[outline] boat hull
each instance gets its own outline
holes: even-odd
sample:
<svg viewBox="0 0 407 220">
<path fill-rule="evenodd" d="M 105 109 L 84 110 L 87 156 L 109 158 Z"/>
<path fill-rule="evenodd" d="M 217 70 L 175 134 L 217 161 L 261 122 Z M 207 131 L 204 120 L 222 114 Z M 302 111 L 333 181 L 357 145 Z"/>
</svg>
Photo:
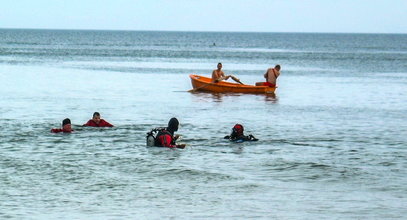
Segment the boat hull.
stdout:
<svg viewBox="0 0 407 220">
<path fill-rule="evenodd" d="M 213 83 L 211 82 L 211 78 L 191 74 L 190 77 L 193 89 L 196 91 L 202 91 L 218 93 L 244 93 L 257 94 L 274 93 L 276 88 L 276 87 L 263 86 L 245 85 L 234 83 L 222 81 L 221 82 Z"/>
</svg>

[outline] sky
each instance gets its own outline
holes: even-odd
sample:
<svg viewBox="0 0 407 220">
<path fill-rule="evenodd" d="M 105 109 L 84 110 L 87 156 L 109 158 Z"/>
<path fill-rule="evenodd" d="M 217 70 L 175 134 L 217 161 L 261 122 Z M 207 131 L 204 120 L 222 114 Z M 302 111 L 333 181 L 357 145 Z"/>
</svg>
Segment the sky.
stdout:
<svg viewBox="0 0 407 220">
<path fill-rule="evenodd" d="M 252 32 L 316 32 L 339 33 L 407 33 L 407 0 L 0 0 L 0 28 L 66 29 L 117 30 L 145 30 L 178 31 Z"/>
</svg>

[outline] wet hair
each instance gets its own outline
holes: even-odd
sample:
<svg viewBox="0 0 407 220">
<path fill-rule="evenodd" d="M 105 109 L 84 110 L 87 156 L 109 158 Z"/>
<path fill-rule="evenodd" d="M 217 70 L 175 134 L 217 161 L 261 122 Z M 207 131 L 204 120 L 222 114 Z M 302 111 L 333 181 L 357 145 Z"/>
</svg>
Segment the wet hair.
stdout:
<svg viewBox="0 0 407 220">
<path fill-rule="evenodd" d="M 275 64 L 275 68 L 279 70 L 281 69 L 281 67 L 278 63 L 276 66 Z"/>
<path fill-rule="evenodd" d="M 68 124 L 71 124 L 71 122 L 69 118 L 67 118 L 62 121 L 62 126 L 64 126 Z"/>
<path fill-rule="evenodd" d="M 173 133 L 178 130 L 179 125 L 179 121 L 174 117 L 175 118 L 171 118 L 168 123 L 167 132 L 168 130 L 171 134 L 175 134 Z"/>
<path fill-rule="evenodd" d="M 98 116 L 100 117 L 100 113 L 98 112 L 94 112 L 93 115 L 93 117 Z"/>
<path fill-rule="evenodd" d="M 218 63 L 217 65 L 222 65 L 222 63 Z"/>
</svg>

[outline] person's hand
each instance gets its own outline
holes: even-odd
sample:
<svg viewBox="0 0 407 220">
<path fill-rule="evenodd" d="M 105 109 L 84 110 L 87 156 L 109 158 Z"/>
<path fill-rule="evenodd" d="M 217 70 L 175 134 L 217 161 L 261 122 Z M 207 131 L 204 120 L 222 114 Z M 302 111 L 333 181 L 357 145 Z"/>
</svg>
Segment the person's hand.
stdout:
<svg viewBox="0 0 407 220">
<path fill-rule="evenodd" d="M 181 136 L 177 134 L 175 135 L 174 136 L 175 141 L 176 140 Z"/>
<path fill-rule="evenodd" d="M 186 144 L 179 144 L 181 145 L 176 145 L 177 148 L 184 149 L 186 146 Z"/>
</svg>

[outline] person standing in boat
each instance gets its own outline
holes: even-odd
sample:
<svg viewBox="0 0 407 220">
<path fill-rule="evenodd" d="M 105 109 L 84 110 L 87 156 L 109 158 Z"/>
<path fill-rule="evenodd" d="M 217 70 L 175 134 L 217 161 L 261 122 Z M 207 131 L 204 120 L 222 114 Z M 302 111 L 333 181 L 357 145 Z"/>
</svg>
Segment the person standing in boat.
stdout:
<svg viewBox="0 0 407 220">
<path fill-rule="evenodd" d="M 281 66 L 277 64 L 274 68 L 271 68 L 267 69 L 266 73 L 264 74 L 264 78 L 266 78 L 266 82 L 260 83 L 256 83 L 256 86 L 263 86 L 276 87 L 276 83 L 277 79 L 278 78 L 280 74 Z"/>
<path fill-rule="evenodd" d="M 216 83 L 225 80 L 229 80 L 227 79 L 231 78 L 235 81 L 241 84 L 242 84 L 239 79 L 232 75 L 229 75 L 225 76 L 224 72 L 220 69 L 222 69 L 222 63 L 218 63 L 217 65 L 217 69 L 213 70 L 212 75 L 212 83 Z"/>
</svg>

